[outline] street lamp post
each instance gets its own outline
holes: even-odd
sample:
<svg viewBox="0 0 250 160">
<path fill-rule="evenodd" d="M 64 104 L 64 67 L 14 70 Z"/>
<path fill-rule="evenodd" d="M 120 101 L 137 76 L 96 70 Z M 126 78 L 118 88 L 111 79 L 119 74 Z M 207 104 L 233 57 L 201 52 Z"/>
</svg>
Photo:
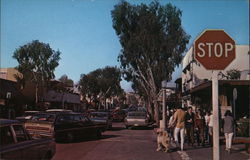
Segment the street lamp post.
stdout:
<svg viewBox="0 0 250 160">
<path fill-rule="evenodd" d="M 162 113 L 162 129 L 164 129 L 165 131 L 166 127 L 166 93 L 167 81 L 162 81 L 162 85 L 161 83 L 162 87 L 162 91 L 163 97 L 162 95 L 163 99 L 162 101 L 163 103 L 162 106 L 163 104 Z"/>
</svg>

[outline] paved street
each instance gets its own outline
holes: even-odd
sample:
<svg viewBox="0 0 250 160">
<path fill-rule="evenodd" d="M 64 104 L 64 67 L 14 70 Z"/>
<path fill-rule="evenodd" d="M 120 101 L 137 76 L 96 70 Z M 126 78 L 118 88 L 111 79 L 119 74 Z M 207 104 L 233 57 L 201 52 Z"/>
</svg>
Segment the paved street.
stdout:
<svg viewBox="0 0 250 160">
<path fill-rule="evenodd" d="M 112 131 L 106 131 L 103 136 L 102 140 L 94 140 L 78 142 L 67 144 L 57 144 L 57 152 L 53 159 L 54 160 L 64 160 L 73 159 L 78 160 L 82 159 L 89 160 L 152 160 L 154 159 L 161 160 L 165 159 L 180 160 L 178 153 L 174 152 L 172 153 L 156 152 L 156 140 L 155 135 L 151 129 L 136 129 L 130 130 L 124 129 L 124 126 L 120 123 L 113 123 L 114 127 Z"/>
<path fill-rule="evenodd" d="M 85 140 L 79 141 L 72 143 L 63 143 L 57 144 L 57 150 L 56 154 L 52 160 L 72 160 L 70 159 L 79 160 L 130 160 L 169 160 L 186 160 L 190 159 L 197 160 L 201 159 L 204 160 L 208 160 L 212 159 L 212 148 L 209 147 L 205 148 L 188 148 L 186 145 L 186 150 L 182 152 L 180 151 L 173 151 L 170 153 L 156 152 L 156 136 L 152 129 L 138 129 L 128 130 L 124 128 L 122 123 L 113 123 L 113 130 L 104 132 L 102 140 Z M 224 152 L 223 149 L 224 146 L 221 146 L 221 159 L 234 160 L 248 159 L 250 157 L 243 151 L 244 145 L 235 145 L 233 153 L 230 155 Z"/>
</svg>

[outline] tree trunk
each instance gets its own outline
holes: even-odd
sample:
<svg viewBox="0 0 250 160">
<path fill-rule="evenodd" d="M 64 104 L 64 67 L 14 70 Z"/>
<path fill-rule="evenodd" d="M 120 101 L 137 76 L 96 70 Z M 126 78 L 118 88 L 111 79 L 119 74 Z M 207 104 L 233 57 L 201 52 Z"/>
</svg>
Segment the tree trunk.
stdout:
<svg viewBox="0 0 250 160">
<path fill-rule="evenodd" d="M 152 107 L 150 102 L 148 102 L 146 103 L 147 109 L 150 115 L 153 115 Z"/>
<path fill-rule="evenodd" d="M 158 127 L 160 125 L 159 121 L 160 123 L 159 116 L 159 106 L 156 100 L 154 102 L 154 118 Z"/>
<path fill-rule="evenodd" d="M 150 117 L 150 120 L 154 120 L 154 113 L 152 103 L 148 98 L 146 101 L 145 99 L 145 104 Z"/>
<path fill-rule="evenodd" d="M 38 100 L 38 83 L 36 83 L 35 94 L 35 100 L 37 106 Z"/>
</svg>

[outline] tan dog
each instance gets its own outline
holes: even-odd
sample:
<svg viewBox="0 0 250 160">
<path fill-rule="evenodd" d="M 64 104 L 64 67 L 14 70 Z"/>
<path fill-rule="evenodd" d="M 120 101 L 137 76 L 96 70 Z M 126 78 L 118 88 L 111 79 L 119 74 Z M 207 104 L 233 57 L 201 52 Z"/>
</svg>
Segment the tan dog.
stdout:
<svg viewBox="0 0 250 160">
<path fill-rule="evenodd" d="M 156 151 L 159 151 L 163 149 L 165 152 L 168 152 L 170 147 L 170 135 L 169 137 L 168 132 L 161 129 L 157 129 L 156 134 L 157 132 L 157 146 L 158 146 Z"/>
</svg>

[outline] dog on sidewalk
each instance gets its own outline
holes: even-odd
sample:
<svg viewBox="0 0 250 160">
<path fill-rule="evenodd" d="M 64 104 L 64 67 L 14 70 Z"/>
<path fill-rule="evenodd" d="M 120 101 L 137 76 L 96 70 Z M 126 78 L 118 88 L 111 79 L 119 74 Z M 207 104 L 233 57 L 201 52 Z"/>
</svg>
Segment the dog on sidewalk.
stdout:
<svg viewBox="0 0 250 160">
<path fill-rule="evenodd" d="M 169 152 L 171 140 L 169 135 L 168 132 L 162 129 L 158 129 L 156 130 L 157 136 L 157 150 L 155 151 L 159 151 L 162 150 L 166 152 Z"/>
</svg>

